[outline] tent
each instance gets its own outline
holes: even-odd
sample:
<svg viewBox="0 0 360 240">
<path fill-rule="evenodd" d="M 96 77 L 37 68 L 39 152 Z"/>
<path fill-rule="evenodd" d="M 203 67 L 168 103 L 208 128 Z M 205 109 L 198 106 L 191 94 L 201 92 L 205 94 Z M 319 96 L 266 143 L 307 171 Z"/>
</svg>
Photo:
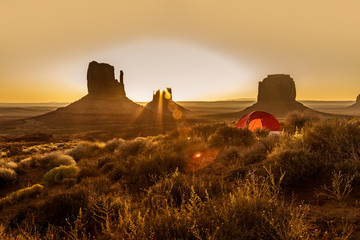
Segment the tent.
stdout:
<svg viewBox="0 0 360 240">
<path fill-rule="evenodd" d="M 260 111 L 255 111 L 247 114 L 241 118 L 238 122 L 236 126 L 238 128 L 247 128 L 252 131 L 253 131 L 258 128 L 265 128 L 271 131 L 281 131 L 281 126 L 277 119 L 272 115 L 268 113 Z"/>
</svg>

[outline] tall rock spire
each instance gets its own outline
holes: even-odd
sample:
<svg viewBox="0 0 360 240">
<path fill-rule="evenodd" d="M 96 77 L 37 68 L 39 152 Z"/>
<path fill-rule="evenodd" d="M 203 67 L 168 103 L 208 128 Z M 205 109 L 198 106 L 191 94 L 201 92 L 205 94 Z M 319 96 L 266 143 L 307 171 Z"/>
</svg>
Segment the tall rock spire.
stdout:
<svg viewBox="0 0 360 240">
<path fill-rule="evenodd" d="M 120 83 L 115 79 L 114 72 L 114 67 L 106 63 L 99 63 L 95 61 L 89 63 L 87 74 L 87 81 L 88 91 L 89 95 L 113 96 L 126 96 L 124 88 L 123 77 L 123 71 L 120 72 Z"/>
</svg>

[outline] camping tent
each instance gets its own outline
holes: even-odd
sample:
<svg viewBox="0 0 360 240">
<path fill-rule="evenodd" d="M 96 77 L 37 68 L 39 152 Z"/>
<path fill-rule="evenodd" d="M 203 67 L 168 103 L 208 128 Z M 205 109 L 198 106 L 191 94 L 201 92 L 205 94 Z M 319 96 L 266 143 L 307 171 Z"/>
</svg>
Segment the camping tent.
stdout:
<svg viewBox="0 0 360 240">
<path fill-rule="evenodd" d="M 271 131 L 281 131 L 281 126 L 280 124 L 274 116 L 268 113 L 260 111 L 255 111 L 247 114 L 241 118 L 238 122 L 236 126 L 238 128 L 247 128 L 252 131 L 253 131 L 258 128 L 265 128 Z"/>
</svg>

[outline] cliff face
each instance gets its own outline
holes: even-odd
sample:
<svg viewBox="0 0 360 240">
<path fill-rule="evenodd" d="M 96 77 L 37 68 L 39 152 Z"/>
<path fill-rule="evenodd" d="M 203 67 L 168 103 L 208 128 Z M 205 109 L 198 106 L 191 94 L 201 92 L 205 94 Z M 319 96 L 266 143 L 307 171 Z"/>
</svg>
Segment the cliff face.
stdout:
<svg viewBox="0 0 360 240">
<path fill-rule="evenodd" d="M 295 84 L 293 79 L 289 75 L 283 74 L 276 74 L 272 75 L 268 75 L 262 82 L 259 82 L 258 93 L 258 103 L 267 102 L 295 102 L 296 94 Z"/>
<path fill-rule="evenodd" d="M 115 79 L 114 72 L 114 67 L 108 64 L 104 63 L 97 63 L 95 60 L 89 63 L 87 74 L 87 83 L 88 91 L 89 95 L 94 95 L 117 96 L 126 96 L 124 88 L 123 77 L 123 71 L 120 71 L 120 83 Z"/>
<path fill-rule="evenodd" d="M 359 94 L 356 100 L 356 104 L 359 104 L 360 106 L 360 96 Z"/>
</svg>

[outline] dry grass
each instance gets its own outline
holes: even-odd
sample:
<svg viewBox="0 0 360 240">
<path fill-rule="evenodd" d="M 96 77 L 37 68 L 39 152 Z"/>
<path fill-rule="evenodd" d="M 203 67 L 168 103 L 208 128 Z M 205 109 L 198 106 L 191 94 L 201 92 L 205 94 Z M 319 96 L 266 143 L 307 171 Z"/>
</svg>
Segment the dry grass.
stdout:
<svg viewBox="0 0 360 240">
<path fill-rule="evenodd" d="M 12 163 L 16 164 L 18 173 L 8 168 L 1 168 L 11 184 L 31 171 L 53 168 L 44 175 L 46 193 L 40 184 L 9 193 L 0 203 L 11 208 L 12 213 L 0 228 L 1 239 L 350 239 L 354 230 L 353 224 L 336 218 L 336 224 L 323 226 L 311 221 L 311 203 L 306 204 L 296 199 L 303 189 L 312 194 L 323 186 L 322 190 L 326 197 L 324 201 L 329 197 L 349 204 L 360 184 L 359 150 L 360 140 L 360 125 L 358 121 L 332 120 L 312 121 L 301 126 L 301 131 L 289 131 L 281 136 L 272 136 L 262 129 L 256 133 L 220 124 L 196 125 L 189 129 L 181 129 L 170 134 L 130 140 L 114 139 L 105 143 L 97 142 L 81 142 L 71 150 L 42 154 L 16 160 L 10 159 L 0 164 L 10 167 Z M 183 170 L 196 153 L 205 152 L 214 148 L 218 154 L 214 163 L 197 172 L 189 173 Z M 245 174 L 235 175 L 229 173 L 228 169 L 233 167 Z"/>
</svg>

